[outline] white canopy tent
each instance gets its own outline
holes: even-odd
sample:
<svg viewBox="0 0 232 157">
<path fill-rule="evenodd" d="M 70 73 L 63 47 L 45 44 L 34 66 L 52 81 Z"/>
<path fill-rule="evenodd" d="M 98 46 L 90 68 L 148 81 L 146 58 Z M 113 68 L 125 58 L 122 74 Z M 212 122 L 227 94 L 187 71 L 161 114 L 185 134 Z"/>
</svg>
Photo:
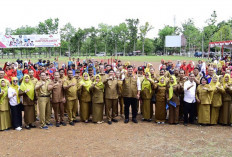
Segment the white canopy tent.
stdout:
<svg viewBox="0 0 232 157">
<path fill-rule="evenodd" d="M 232 50 L 232 40 L 228 40 L 230 41 L 223 41 L 215 42 L 211 42 L 209 43 L 208 52 L 210 52 L 210 48 L 216 47 L 220 47 L 221 49 L 221 56 L 223 56 L 224 50 L 224 48 Z"/>
</svg>

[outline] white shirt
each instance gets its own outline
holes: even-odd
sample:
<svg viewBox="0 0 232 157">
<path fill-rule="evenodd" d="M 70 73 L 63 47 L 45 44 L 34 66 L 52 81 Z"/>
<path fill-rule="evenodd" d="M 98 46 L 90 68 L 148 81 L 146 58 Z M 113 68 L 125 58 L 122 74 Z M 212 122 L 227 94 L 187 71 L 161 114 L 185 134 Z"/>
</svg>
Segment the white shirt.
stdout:
<svg viewBox="0 0 232 157">
<path fill-rule="evenodd" d="M 15 106 L 18 105 L 17 98 L 17 96 L 13 96 L 15 93 L 16 95 L 16 93 L 15 89 L 14 89 L 10 87 L 8 89 L 8 94 L 9 102 L 11 106 Z"/>
<path fill-rule="evenodd" d="M 196 91 L 196 84 L 193 80 L 192 84 L 189 80 L 185 82 L 184 85 L 184 101 L 188 103 L 195 103 L 196 101 L 195 97 Z M 187 88 L 189 88 L 191 86 L 193 85 L 193 87 L 191 87 L 188 91 Z"/>
<path fill-rule="evenodd" d="M 137 77 L 137 90 L 140 91 L 141 91 L 141 83 L 139 77 Z M 122 75 L 122 80 L 121 78 L 122 82 L 125 78 L 125 75 Z"/>
</svg>

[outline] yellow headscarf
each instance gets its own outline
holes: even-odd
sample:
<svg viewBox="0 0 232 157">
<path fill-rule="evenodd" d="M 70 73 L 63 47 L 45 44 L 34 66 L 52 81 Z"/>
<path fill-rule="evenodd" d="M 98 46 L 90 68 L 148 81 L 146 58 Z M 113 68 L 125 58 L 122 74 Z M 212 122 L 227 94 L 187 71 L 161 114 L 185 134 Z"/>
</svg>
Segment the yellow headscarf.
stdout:
<svg viewBox="0 0 232 157">
<path fill-rule="evenodd" d="M 4 99 L 8 94 L 8 90 L 7 81 L 4 79 L 0 79 L 0 80 L 1 94 L 3 90 L 4 92 L 4 93 L 0 98 L 0 105 L 1 105 Z M 1 82 L 4 81 L 5 83 L 5 87 L 2 87 Z"/>
<path fill-rule="evenodd" d="M 176 77 L 173 75 L 171 75 L 171 79 L 172 77 L 174 81 L 172 84 L 170 80 L 169 85 L 170 85 L 169 92 L 169 99 L 170 101 L 173 96 L 173 86 L 177 84 Z"/>
<path fill-rule="evenodd" d="M 223 78 L 223 83 L 222 81 L 223 85 L 224 89 L 226 86 L 226 84 L 232 82 L 231 81 L 231 79 L 229 74 L 225 74 Z M 226 83 L 225 80 L 226 77 L 229 77 L 229 79 L 227 83 Z"/>
<path fill-rule="evenodd" d="M 220 85 L 218 76 L 216 75 L 214 75 L 210 83 L 209 84 L 212 88 L 213 90 L 217 89 L 215 88 Z M 217 78 L 217 82 L 215 83 L 213 82 L 213 78 L 217 77 L 215 78 Z"/>
<path fill-rule="evenodd" d="M 149 63 L 148 62 L 146 69 L 145 68 L 145 73 L 148 72 L 150 72 L 150 66 L 153 64 Z"/>
<path fill-rule="evenodd" d="M 104 84 L 102 82 L 101 77 L 98 73 L 95 77 L 94 82 L 96 85 L 98 87 L 102 89 L 104 89 Z M 96 77 L 100 77 L 98 78 L 100 79 L 98 83 L 96 83 Z"/>
<path fill-rule="evenodd" d="M 162 86 L 166 86 L 166 80 L 164 76 L 161 76 L 159 79 L 159 81 L 158 85 L 164 87 Z M 164 79 L 164 83 L 163 84 L 161 83 L 161 79 Z"/>
<path fill-rule="evenodd" d="M 125 64 L 126 67 L 130 65 L 130 61 L 127 61 Z"/>
<path fill-rule="evenodd" d="M 146 87 L 150 92 L 151 93 L 152 92 L 150 80 L 149 82 L 145 76 L 144 79 L 142 83 L 142 92 Z M 145 73 L 149 75 L 149 79 L 151 79 L 151 75 L 150 72 L 147 72 Z"/>
<path fill-rule="evenodd" d="M 21 84 L 20 89 L 24 92 L 28 89 L 30 90 L 26 93 L 28 97 L 32 100 L 34 100 L 34 95 L 35 93 L 34 88 L 34 84 L 33 84 L 29 75 L 25 74 L 23 78 L 23 80 Z M 27 83 L 25 82 L 25 78 L 28 77 L 29 78 L 29 82 Z"/>
<path fill-rule="evenodd" d="M 83 75 L 83 77 L 80 83 L 85 87 L 88 92 L 89 92 L 89 88 L 91 87 L 92 83 L 92 81 L 91 81 L 88 73 L 86 71 Z M 84 76 L 87 75 L 88 75 L 88 80 L 84 80 Z"/>
<path fill-rule="evenodd" d="M 13 82 L 14 80 L 18 80 L 18 78 L 16 77 L 12 77 L 12 85 L 10 87 L 14 89 L 15 89 L 17 96 L 16 94 L 17 98 L 17 102 L 19 105 L 20 102 L 19 93 L 19 89 L 18 82 L 15 86 Z"/>
</svg>

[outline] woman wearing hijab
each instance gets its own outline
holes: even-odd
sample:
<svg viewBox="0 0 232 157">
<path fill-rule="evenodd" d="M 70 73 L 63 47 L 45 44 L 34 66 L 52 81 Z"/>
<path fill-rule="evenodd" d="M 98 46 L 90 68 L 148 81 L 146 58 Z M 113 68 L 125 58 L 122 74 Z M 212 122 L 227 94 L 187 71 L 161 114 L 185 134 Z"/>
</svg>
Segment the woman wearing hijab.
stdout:
<svg viewBox="0 0 232 157">
<path fill-rule="evenodd" d="M 94 81 L 94 82 L 90 88 L 91 93 L 92 97 L 92 121 L 95 123 L 101 124 L 103 121 L 103 115 L 104 99 L 104 85 L 101 80 L 101 76 L 100 75 L 96 75 Z"/>
<path fill-rule="evenodd" d="M 145 75 L 144 79 L 141 83 L 142 86 L 141 91 L 141 97 L 143 105 L 142 106 L 142 110 L 143 120 L 146 121 L 151 122 L 151 121 L 153 114 L 153 104 L 151 103 L 152 93 L 153 95 L 152 90 L 154 87 L 154 81 L 152 80 L 150 72 L 146 72 Z"/>
<path fill-rule="evenodd" d="M 231 79 L 229 74 L 225 74 L 222 81 L 222 84 L 225 91 L 222 96 L 222 106 L 220 110 L 219 119 L 219 123 L 223 125 L 228 125 L 232 123 L 231 117 L 232 119 L 231 112 L 231 97 L 230 95 L 232 91 L 232 88 Z"/>
<path fill-rule="evenodd" d="M 80 114 L 81 120 L 85 122 L 86 123 L 88 123 L 90 115 L 91 107 L 91 101 L 90 88 L 92 84 L 92 81 L 90 79 L 89 74 L 85 72 L 83 75 L 83 78 L 81 82 L 80 81 L 80 85 L 79 89 L 81 94 L 80 101 L 81 101 L 80 106 Z"/>
<path fill-rule="evenodd" d="M 31 80 L 29 75 L 25 74 L 27 75 L 24 75 L 23 80 L 21 84 L 19 92 L 19 96 L 23 96 L 24 115 L 25 128 L 29 130 L 29 129 L 34 128 L 35 128 L 35 125 L 33 124 L 36 120 L 35 111 L 35 100 L 34 102 L 35 90 L 34 85 Z"/>
<path fill-rule="evenodd" d="M 178 124 L 179 122 L 179 107 L 180 103 L 179 96 L 180 89 L 180 85 L 177 84 L 176 77 L 173 75 L 171 75 L 169 83 L 167 86 L 167 91 L 166 93 L 167 99 L 169 106 L 169 124 Z"/>
<path fill-rule="evenodd" d="M 11 128 L 11 121 L 10 110 L 8 96 L 7 97 L 8 93 L 7 81 L 4 79 L 0 79 L 0 86 L 1 90 L 0 95 L 0 129 L 1 131 L 5 130 L 9 130 L 7 129 Z"/>
<path fill-rule="evenodd" d="M 8 89 L 8 95 L 11 112 L 12 124 L 12 125 L 14 129 L 18 131 L 22 130 L 21 125 L 22 127 L 22 107 L 20 103 L 19 93 L 18 78 L 16 77 L 12 77 L 12 84 Z"/>
<path fill-rule="evenodd" d="M 208 82 L 207 78 L 203 77 L 202 77 L 200 81 L 200 85 L 197 88 L 196 99 L 199 104 L 198 107 L 198 123 L 204 125 L 210 124 L 210 109 L 211 101 L 212 91 L 213 91 L 211 87 L 208 83 Z"/>
<path fill-rule="evenodd" d="M 222 85 L 219 83 L 219 79 L 217 75 L 214 75 L 211 82 L 210 81 L 210 85 L 213 91 L 212 94 L 212 104 L 210 112 L 211 113 L 210 124 L 214 125 L 218 123 L 219 112 L 220 108 L 222 105 L 222 94 L 226 92 L 225 91 Z"/>
<path fill-rule="evenodd" d="M 156 96 L 155 113 L 155 122 L 157 122 L 157 124 L 163 124 L 165 123 L 166 115 L 166 80 L 164 76 L 162 76 L 159 78 L 159 82 L 156 86 Z"/>
</svg>

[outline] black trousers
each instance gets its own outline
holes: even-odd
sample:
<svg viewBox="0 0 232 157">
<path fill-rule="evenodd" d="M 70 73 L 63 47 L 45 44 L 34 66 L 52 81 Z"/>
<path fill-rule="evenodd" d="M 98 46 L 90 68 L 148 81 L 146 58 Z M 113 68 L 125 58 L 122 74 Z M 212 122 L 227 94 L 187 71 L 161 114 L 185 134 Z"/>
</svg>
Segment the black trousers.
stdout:
<svg viewBox="0 0 232 157">
<path fill-rule="evenodd" d="M 192 103 L 184 102 L 183 110 L 184 112 L 184 123 L 193 123 L 194 122 L 194 118 L 195 114 L 194 116 L 195 106 L 196 108 L 195 104 L 197 103 Z"/>
<path fill-rule="evenodd" d="M 23 105 L 19 104 L 15 106 L 10 106 L 11 112 L 12 124 L 13 128 L 16 128 L 22 126 L 22 106 Z"/>
<path fill-rule="evenodd" d="M 132 108 L 132 119 L 136 119 L 137 113 L 138 112 L 137 109 L 137 99 L 135 98 L 124 97 L 124 105 L 125 105 L 124 107 L 125 119 L 129 119 L 129 109 L 131 105 Z"/>
</svg>

